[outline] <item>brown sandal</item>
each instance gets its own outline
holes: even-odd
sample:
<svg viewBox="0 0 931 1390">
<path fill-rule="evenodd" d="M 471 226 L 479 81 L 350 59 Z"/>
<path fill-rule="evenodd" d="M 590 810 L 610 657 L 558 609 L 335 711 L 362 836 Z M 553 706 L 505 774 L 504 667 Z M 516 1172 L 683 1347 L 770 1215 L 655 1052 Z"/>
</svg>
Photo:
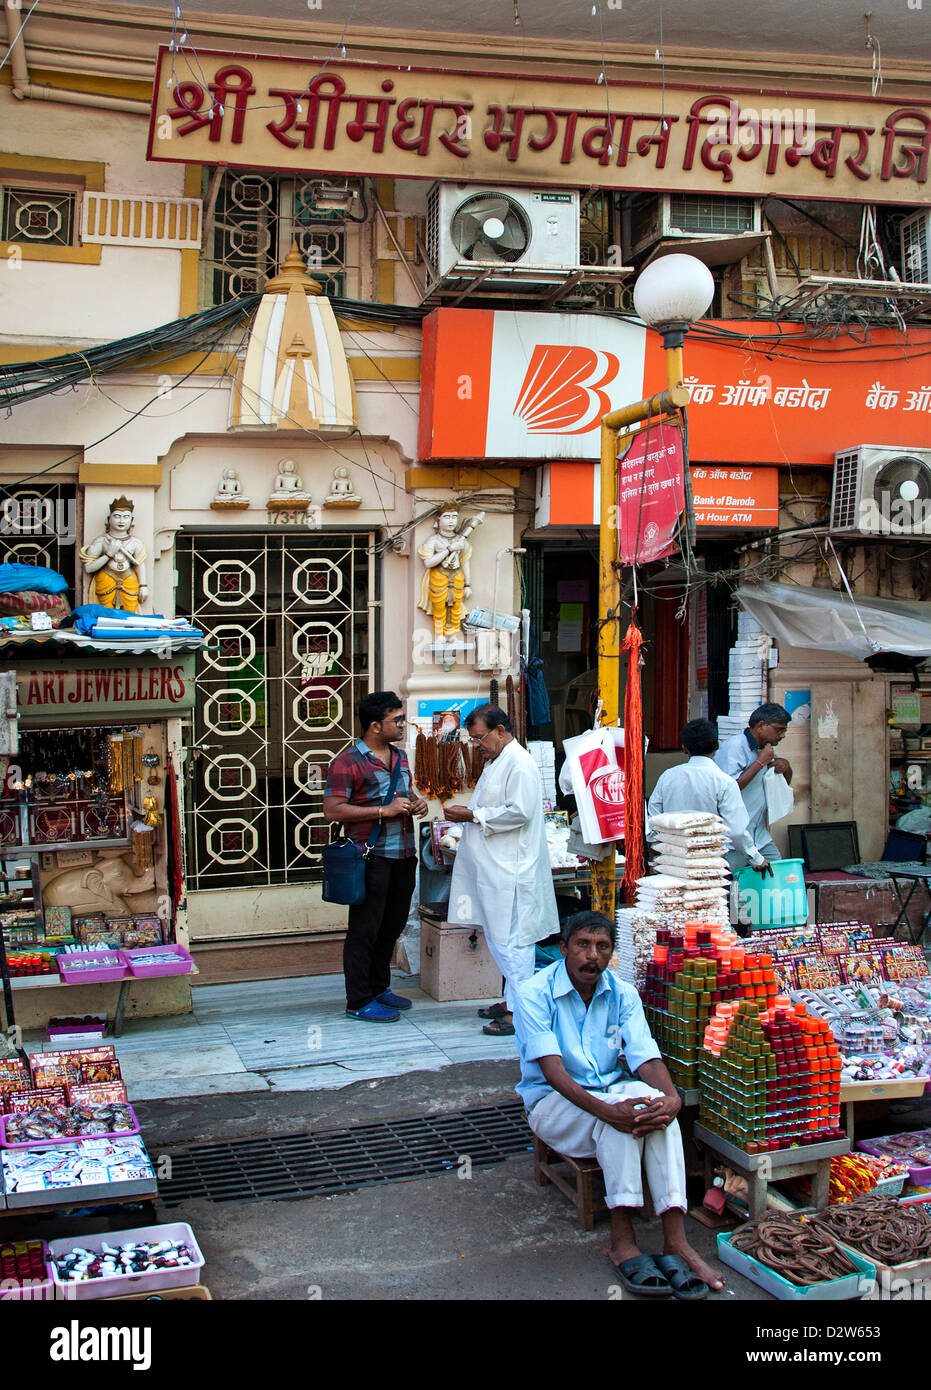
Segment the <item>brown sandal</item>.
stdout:
<svg viewBox="0 0 931 1390">
<path fill-rule="evenodd" d="M 498 1018 L 484 1026 L 482 1030 L 484 1034 L 496 1037 L 513 1036 L 516 1030 L 513 1023 L 507 1023 L 502 1018 Z"/>
<path fill-rule="evenodd" d="M 497 1003 L 490 1006 L 484 1007 L 477 1010 L 477 1015 L 481 1018 L 491 1020 L 502 1018 L 508 1011 L 506 1005 L 501 1003 Z"/>
</svg>

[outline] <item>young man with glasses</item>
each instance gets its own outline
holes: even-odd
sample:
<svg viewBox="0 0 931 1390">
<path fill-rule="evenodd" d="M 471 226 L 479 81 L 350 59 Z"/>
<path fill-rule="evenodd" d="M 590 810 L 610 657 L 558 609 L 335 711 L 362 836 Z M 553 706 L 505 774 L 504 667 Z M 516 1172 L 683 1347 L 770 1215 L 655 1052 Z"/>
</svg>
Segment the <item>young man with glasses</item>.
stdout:
<svg viewBox="0 0 931 1390">
<path fill-rule="evenodd" d="M 536 942 L 558 932 L 558 917 L 542 809 L 543 787 L 533 757 L 514 739 L 507 715 L 497 706 L 485 705 L 474 710 L 465 721 L 473 746 L 481 749 L 486 763 L 468 806 L 446 805 L 445 818 L 465 826 L 452 873 L 449 919 L 481 925 L 489 948 L 505 979 L 505 1001 L 479 1011 L 480 1017 L 492 1019 L 482 1031 L 497 1037 L 514 1034 L 513 1015 L 517 986 L 533 974 Z"/>
<path fill-rule="evenodd" d="M 413 817 L 425 815 L 428 803 L 413 795 L 411 775 L 405 751 L 392 745 L 403 741 L 406 723 L 400 698 L 391 692 L 372 692 L 361 701 L 358 712 L 362 735 L 354 744 L 336 757 L 330 765 L 323 806 L 326 818 L 344 825 L 350 838 L 363 845 L 377 823 L 380 830 L 366 861 L 366 897 L 362 903 L 350 907 L 343 957 L 348 1016 L 366 1022 L 396 1022 L 412 1001 L 390 991 L 390 963 L 396 941 L 406 925 L 415 882 L 417 846 Z M 398 759 L 399 773 L 394 796 L 388 805 L 384 804 Z"/>
</svg>

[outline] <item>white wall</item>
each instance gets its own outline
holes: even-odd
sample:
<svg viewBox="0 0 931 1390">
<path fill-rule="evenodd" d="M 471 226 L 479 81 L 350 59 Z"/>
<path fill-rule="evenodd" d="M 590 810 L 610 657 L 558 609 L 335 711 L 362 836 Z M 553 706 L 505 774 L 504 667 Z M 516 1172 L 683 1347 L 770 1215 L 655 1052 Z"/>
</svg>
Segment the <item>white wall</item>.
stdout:
<svg viewBox="0 0 931 1390">
<path fill-rule="evenodd" d="M 178 318 L 181 252 L 127 247 L 103 247 L 99 266 L 23 260 L 16 271 L 2 263 L 0 341 L 60 344 L 64 352 L 75 346 L 129 336 Z M 184 165 L 146 164 L 147 121 L 128 113 L 60 106 L 53 103 L 13 99 L 9 87 L 0 87 L 0 167 L 5 154 L 105 163 L 105 192 L 183 196 Z"/>
</svg>

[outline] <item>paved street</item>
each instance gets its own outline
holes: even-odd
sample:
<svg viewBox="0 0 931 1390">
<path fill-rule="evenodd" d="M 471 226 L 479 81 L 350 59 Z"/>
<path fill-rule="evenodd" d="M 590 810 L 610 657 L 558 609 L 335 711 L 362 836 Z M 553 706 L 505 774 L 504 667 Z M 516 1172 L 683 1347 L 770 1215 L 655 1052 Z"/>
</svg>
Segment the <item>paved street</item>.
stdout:
<svg viewBox="0 0 931 1390">
<path fill-rule="evenodd" d="M 572 1205 L 553 1187 L 535 1187 L 530 1154 L 459 1178 L 455 1170 L 434 1178 L 388 1183 L 355 1192 L 296 1201 L 215 1203 L 201 1200 L 164 1210 L 164 1220 L 186 1220 L 194 1227 L 207 1259 L 204 1278 L 215 1298 L 230 1299 L 542 1299 L 610 1299 L 619 1296 L 607 1257 L 608 1222 L 600 1221 L 592 1234 L 580 1231 Z M 151 1153 L 197 1138 L 295 1132 L 511 1101 L 517 1063 L 497 1061 L 453 1065 L 443 1070 L 361 1082 L 344 1089 L 202 1097 L 148 1102 L 139 1107 Z M 714 1254 L 712 1233 L 689 1220 L 689 1236 L 706 1256 Z M 769 1299 L 760 1290 L 734 1274 L 728 1282 L 738 1298 Z M 642 1224 L 644 1247 L 660 1249 L 660 1225 L 657 1220 Z M 732 1293 L 723 1293 L 715 1301 L 734 1302 Z"/>
</svg>

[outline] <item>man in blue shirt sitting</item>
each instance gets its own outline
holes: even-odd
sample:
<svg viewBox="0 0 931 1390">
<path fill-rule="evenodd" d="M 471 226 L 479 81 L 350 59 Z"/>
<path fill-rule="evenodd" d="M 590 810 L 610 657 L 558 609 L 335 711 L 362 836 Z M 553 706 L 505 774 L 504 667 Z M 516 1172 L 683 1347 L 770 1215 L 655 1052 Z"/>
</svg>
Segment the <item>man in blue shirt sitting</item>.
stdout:
<svg viewBox="0 0 931 1390">
<path fill-rule="evenodd" d="M 534 1133 L 557 1152 L 574 1157 L 596 1156 L 603 1171 L 612 1224 L 610 1259 L 626 1292 L 696 1300 L 723 1288 L 724 1280 L 690 1246 L 685 1236 L 686 1176 L 681 1137 L 676 1118 L 682 1102 L 650 1033 L 637 990 L 607 969 L 616 942 L 612 921 L 599 913 L 582 911 L 561 926 L 561 959 L 519 986 L 514 1016 L 522 1076 L 518 1088 Z M 639 1252 L 628 1210 L 643 1205 L 641 1161 L 645 1167 L 653 1203 L 664 1230 L 664 1254 L 654 1257 Z"/>
</svg>

